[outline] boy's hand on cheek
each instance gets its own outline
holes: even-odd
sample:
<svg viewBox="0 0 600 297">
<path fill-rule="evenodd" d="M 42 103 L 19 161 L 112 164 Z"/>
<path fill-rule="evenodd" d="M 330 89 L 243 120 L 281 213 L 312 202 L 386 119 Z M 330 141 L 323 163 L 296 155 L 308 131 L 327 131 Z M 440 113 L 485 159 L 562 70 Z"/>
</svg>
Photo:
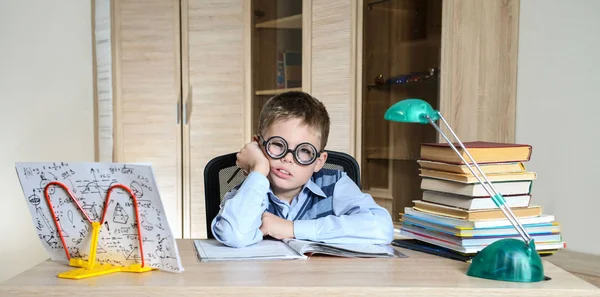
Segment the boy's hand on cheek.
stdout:
<svg viewBox="0 0 600 297">
<path fill-rule="evenodd" d="M 258 143 L 253 141 L 248 143 L 238 152 L 236 156 L 237 158 L 236 165 L 241 168 L 246 172 L 249 173 L 252 171 L 256 171 L 266 176 L 270 173 L 270 166 L 269 161 L 264 154 L 258 144 Z"/>
<path fill-rule="evenodd" d="M 293 226 L 293 222 L 279 217 L 271 213 L 265 211 L 262 216 L 262 224 L 260 230 L 264 236 L 269 236 L 273 237 L 277 239 L 290 238 L 294 238 Z"/>
</svg>

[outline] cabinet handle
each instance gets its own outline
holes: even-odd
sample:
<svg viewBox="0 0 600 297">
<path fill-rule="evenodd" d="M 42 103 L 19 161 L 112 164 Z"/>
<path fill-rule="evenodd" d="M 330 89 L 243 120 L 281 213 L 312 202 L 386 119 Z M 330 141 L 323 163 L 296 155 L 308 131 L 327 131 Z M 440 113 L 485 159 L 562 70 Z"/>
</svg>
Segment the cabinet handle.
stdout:
<svg viewBox="0 0 600 297">
<path fill-rule="evenodd" d="M 192 95 L 192 86 L 189 86 L 189 87 L 185 102 L 183 104 L 183 124 L 186 125 L 187 125 L 189 121 L 189 117 L 191 117 L 192 105 L 191 99 Z"/>
<path fill-rule="evenodd" d="M 176 124 L 179 125 L 180 123 L 180 103 L 179 99 L 176 103 Z"/>
<path fill-rule="evenodd" d="M 183 124 L 186 125 L 187 125 L 187 100 L 183 105 Z"/>
</svg>

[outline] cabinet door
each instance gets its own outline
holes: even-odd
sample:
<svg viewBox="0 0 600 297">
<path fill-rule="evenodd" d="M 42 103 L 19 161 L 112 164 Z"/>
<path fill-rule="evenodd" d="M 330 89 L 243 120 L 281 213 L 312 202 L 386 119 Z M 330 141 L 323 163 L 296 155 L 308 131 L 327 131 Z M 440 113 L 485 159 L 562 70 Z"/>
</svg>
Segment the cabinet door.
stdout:
<svg viewBox="0 0 600 297">
<path fill-rule="evenodd" d="M 285 92 L 307 90 L 306 73 L 306 65 L 310 63 L 306 62 L 306 43 L 303 39 L 304 32 L 303 25 L 306 20 L 306 16 L 303 12 L 303 5 L 308 0 L 297 0 L 293 1 L 283 0 L 252 0 L 251 31 L 251 52 L 252 60 L 251 64 L 252 78 L 252 132 L 256 133 L 260 112 L 266 101 L 275 95 Z"/>
<path fill-rule="evenodd" d="M 330 116 L 331 125 L 327 149 L 340 151 L 355 155 L 356 109 L 356 51 L 357 1 L 339 0 L 307 0 L 308 4 L 308 21 L 310 25 L 306 30 L 309 34 L 310 76 L 310 83 L 305 90 L 323 102 L 327 108 Z"/>
<path fill-rule="evenodd" d="M 356 71 L 355 67 L 356 53 L 356 2 L 344 0 L 252 0 L 252 88 L 252 128 L 254 132 L 260 111 L 265 102 L 272 96 L 286 91 L 301 90 L 310 94 L 323 102 L 330 114 L 331 124 L 327 149 L 355 154 L 355 114 Z"/>
<path fill-rule="evenodd" d="M 518 0 L 495 1 L 445 0 L 397 0 L 393 1 L 361 1 L 362 34 L 359 34 L 362 45 L 361 78 L 360 116 L 359 139 L 363 189 L 372 194 L 379 204 L 388 208 L 396 221 L 406 207 L 413 207 L 413 200 L 422 199 L 419 172 L 420 144 L 424 142 L 446 142 L 430 125 L 409 124 L 385 121 L 383 117 L 386 110 L 397 101 L 408 98 L 418 98 L 428 101 L 434 109 L 439 109 L 462 141 L 474 140 L 508 142 L 514 142 L 516 73 L 517 60 Z"/>
<path fill-rule="evenodd" d="M 206 238 L 206 223 L 203 172 L 206 164 L 213 158 L 220 155 L 239 151 L 245 142 L 251 138 L 246 130 L 249 114 L 246 107 L 246 70 L 245 64 L 249 55 L 245 45 L 246 19 L 249 15 L 249 2 L 242 0 L 197 0 L 191 1 L 183 0 L 182 5 L 183 86 L 184 102 L 184 193 L 184 208 L 186 212 L 184 222 L 184 234 L 193 238 Z"/>
<path fill-rule="evenodd" d="M 436 109 L 438 105 L 439 83 L 438 74 L 441 46 L 442 0 L 398 0 L 392 1 L 363 2 L 362 11 L 363 15 L 362 54 L 362 121 L 361 125 L 362 139 L 361 166 L 363 189 L 372 195 L 377 203 L 387 208 L 396 221 L 399 212 L 403 212 L 404 206 L 412 206 L 412 200 L 421 197 L 420 180 L 417 161 L 421 142 L 436 142 L 435 130 L 431 126 L 412 124 L 395 123 L 384 120 L 384 112 L 396 102 L 402 99 L 414 97 L 428 101 Z"/>
<path fill-rule="evenodd" d="M 137 162 L 152 163 L 169 225 L 175 237 L 182 238 L 181 187 L 181 163 L 180 128 L 177 123 L 178 115 L 177 105 L 180 88 L 180 62 L 179 0 L 120 0 L 113 1 L 114 49 L 114 77 L 115 81 L 114 104 L 114 134 L 115 138 L 114 149 L 114 161 L 119 162 Z"/>
</svg>

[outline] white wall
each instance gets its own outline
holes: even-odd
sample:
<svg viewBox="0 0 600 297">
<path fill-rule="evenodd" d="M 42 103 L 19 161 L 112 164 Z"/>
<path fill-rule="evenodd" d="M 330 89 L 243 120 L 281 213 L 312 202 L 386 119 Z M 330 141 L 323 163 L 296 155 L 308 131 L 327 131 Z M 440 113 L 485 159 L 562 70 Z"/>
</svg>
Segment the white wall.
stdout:
<svg viewBox="0 0 600 297">
<path fill-rule="evenodd" d="M 538 179 L 532 187 L 533 201 L 544 206 L 546 212 L 554 214 L 562 224 L 563 235 L 568 249 L 600 255 L 600 174 L 600 130 L 597 126 L 600 112 L 600 16 L 600 0 L 521 0 L 517 100 L 516 142 L 533 144 L 532 159 L 528 167 L 538 173 Z"/>
<path fill-rule="evenodd" d="M 0 282 L 44 260 L 47 256 L 38 238 L 14 169 L 14 161 L 93 161 L 94 155 L 93 114 L 93 91 L 90 0 L 36 0 L 32 1 L 2 0 L 0 5 L 0 185 L 2 192 L 0 199 L 0 264 Z"/>
</svg>

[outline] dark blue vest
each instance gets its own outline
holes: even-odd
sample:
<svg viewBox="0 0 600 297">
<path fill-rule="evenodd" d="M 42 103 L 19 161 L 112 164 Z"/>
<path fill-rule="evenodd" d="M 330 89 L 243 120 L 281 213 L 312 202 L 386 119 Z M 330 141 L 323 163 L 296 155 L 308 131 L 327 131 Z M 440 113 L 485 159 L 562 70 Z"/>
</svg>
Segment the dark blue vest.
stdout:
<svg viewBox="0 0 600 297">
<path fill-rule="evenodd" d="M 324 168 L 312 175 L 311 180 L 322 190 L 326 197 L 322 197 L 315 194 L 306 187 L 303 190 L 308 196 L 297 215 L 293 220 L 302 220 L 315 219 L 327 216 L 333 214 L 333 194 L 336 183 L 342 176 L 342 171 L 338 170 Z M 269 199 L 269 204 L 267 211 L 281 217 L 279 207 L 270 197 Z"/>
</svg>

